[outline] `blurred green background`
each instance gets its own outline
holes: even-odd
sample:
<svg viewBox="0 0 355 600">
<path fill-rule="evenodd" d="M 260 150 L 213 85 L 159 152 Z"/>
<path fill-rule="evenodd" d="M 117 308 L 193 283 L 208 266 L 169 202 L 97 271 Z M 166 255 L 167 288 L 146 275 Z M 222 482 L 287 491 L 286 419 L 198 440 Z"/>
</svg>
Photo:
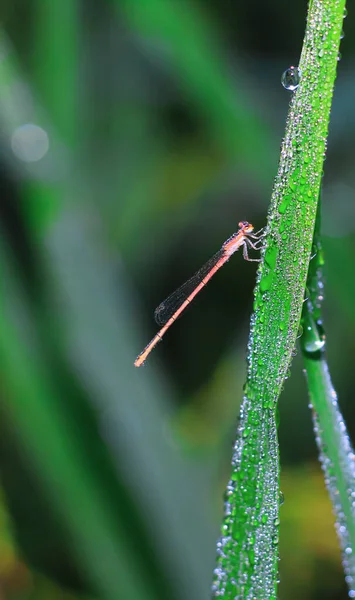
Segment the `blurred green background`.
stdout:
<svg viewBox="0 0 355 600">
<path fill-rule="evenodd" d="M 201 600 L 208 597 L 238 411 L 246 370 L 245 358 L 256 266 L 235 256 L 166 336 L 141 370 L 133 367 L 134 358 L 156 332 L 153 309 L 208 259 L 235 230 L 239 220 L 249 220 L 259 229 L 265 222 L 290 95 L 280 84 L 281 73 L 299 59 L 308 4 L 303 0 L 286 7 L 281 0 L 238 2 L 227 0 L 77 0 L 3 0 L 1 5 L 0 58 L 1 191 L 0 232 L 0 409 L 1 502 L 0 507 L 0 598 L 16 600 L 102 598 Z M 280 599 L 339 599 L 347 597 L 330 506 L 317 458 L 301 358 L 297 353 L 280 401 L 281 488 L 284 495 L 281 517 Z M 350 433 L 354 439 L 353 368 L 355 321 L 354 297 L 355 219 L 355 21 L 352 12 L 346 17 L 331 122 L 323 191 L 323 232 L 327 274 L 324 307 L 329 365 Z"/>
</svg>

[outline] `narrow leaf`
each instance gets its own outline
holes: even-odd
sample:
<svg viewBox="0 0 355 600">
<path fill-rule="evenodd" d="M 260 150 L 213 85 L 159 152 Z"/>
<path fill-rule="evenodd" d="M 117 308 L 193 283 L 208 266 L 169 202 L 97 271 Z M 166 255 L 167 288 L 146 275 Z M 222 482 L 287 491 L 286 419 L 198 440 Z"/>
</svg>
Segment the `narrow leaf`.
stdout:
<svg viewBox="0 0 355 600">
<path fill-rule="evenodd" d="M 355 598 L 355 456 L 343 417 L 339 408 L 337 395 L 332 384 L 325 354 L 326 341 L 322 322 L 321 307 L 324 295 L 323 268 L 324 263 L 320 237 L 320 219 L 318 217 L 314 237 L 314 256 L 310 263 L 307 285 L 307 290 L 302 315 L 303 334 L 300 339 L 308 385 L 314 426 L 321 464 L 336 519 L 336 528 L 342 552 L 343 564 L 350 596 Z"/>
<path fill-rule="evenodd" d="M 299 326 L 312 243 L 327 136 L 330 111 L 344 11 L 344 0 L 311 0 L 309 7 L 305 36 L 298 72 L 294 66 L 293 71 L 300 76 L 300 83 L 288 88 L 295 89 L 291 100 L 278 171 L 274 186 L 268 220 L 266 244 L 256 290 L 248 356 L 248 376 L 241 411 L 240 423 L 232 461 L 233 471 L 226 491 L 225 512 L 221 538 L 218 543 L 218 553 L 213 590 L 215 597 L 269 600 L 276 597 L 278 573 L 279 475 L 279 458 L 275 416 L 277 400 L 290 364 Z"/>
</svg>

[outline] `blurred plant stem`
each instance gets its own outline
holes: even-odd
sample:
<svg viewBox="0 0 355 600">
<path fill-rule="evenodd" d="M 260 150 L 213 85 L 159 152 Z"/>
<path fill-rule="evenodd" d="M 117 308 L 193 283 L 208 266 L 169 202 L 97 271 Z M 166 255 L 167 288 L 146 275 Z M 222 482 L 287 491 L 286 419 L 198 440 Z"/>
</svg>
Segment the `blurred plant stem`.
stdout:
<svg viewBox="0 0 355 600">
<path fill-rule="evenodd" d="M 109 600 L 120 597 L 123 591 L 131 597 L 141 600 L 157 598 L 149 590 L 136 563 L 137 558 L 132 543 L 123 528 L 117 532 L 117 520 L 113 515 L 94 473 L 88 468 L 87 457 L 83 457 L 81 445 L 70 422 L 66 405 L 52 383 L 44 350 L 35 331 L 35 320 L 24 300 L 24 294 L 15 278 L 11 256 L 2 240 L 0 248 L 0 263 L 2 275 L 0 322 L 0 347 L 2 380 L 7 392 L 5 410 L 16 426 L 16 431 L 23 451 L 39 476 L 47 500 L 59 515 L 68 534 L 68 544 L 73 545 L 78 559 L 82 564 L 86 580 L 90 582 L 102 598 Z"/>
<path fill-rule="evenodd" d="M 226 61 L 222 56 L 221 45 L 217 28 L 206 16 L 193 1 L 177 0 L 144 0 L 138 3 L 134 0 L 112 1 L 123 14 L 133 29 L 138 32 L 143 43 L 148 40 L 155 41 L 162 50 L 160 58 L 171 63 L 181 86 L 195 107 L 198 114 L 204 116 L 206 127 L 210 134 L 233 164 L 237 161 L 240 169 L 245 167 L 259 178 L 261 182 L 269 184 L 272 171 L 272 155 L 269 142 L 272 137 L 272 132 L 252 107 L 253 99 L 246 96 L 243 91 L 244 74 L 240 66 L 236 75 L 226 67 Z M 237 81 L 235 85 L 233 78 Z"/>
<path fill-rule="evenodd" d="M 91 228 L 97 217 L 94 206 L 82 202 L 82 187 L 86 183 L 83 173 L 76 170 L 76 150 L 65 143 L 35 99 L 36 95 L 23 77 L 11 45 L 3 34 L 1 40 L 5 58 L 0 64 L 0 81 L 5 92 L 1 97 L 1 112 L 6 124 L 5 150 L 7 163 L 12 172 L 28 180 L 22 187 L 22 206 L 29 234 L 36 248 L 45 296 L 36 311 L 38 335 L 43 346 L 39 355 L 21 337 L 24 331 L 16 325 L 16 315 L 4 313 L 1 343 L 4 371 L 13 405 L 11 416 L 22 446 L 28 449 L 28 467 L 38 472 L 47 497 L 60 511 L 65 529 L 78 553 L 78 562 L 103 598 L 135 597 L 144 598 L 168 596 L 163 582 L 168 581 L 169 597 L 203 599 L 208 592 L 208 580 L 213 561 L 213 530 L 209 518 L 208 484 L 197 479 L 197 469 L 182 459 L 169 434 L 169 392 L 153 375 L 137 377 L 133 364 L 133 358 L 139 345 L 137 331 L 124 270 L 108 256 L 104 231 Z M 88 409 L 96 411 L 99 429 L 115 463 L 117 479 L 131 497 L 141 516 L 141 535 L 131 533 L 126 555 L 120 556 L 129 523 L 118 498 L 115 511 L 107 507 L 98 491 L 104 486 L 85 472 L 85 466 L 73 454 L 72 444 L 77 445 L 85 456 L 90 456 L 90 451 L 80 433 L 75 441 L 64 429 L 63 418 L 75 420 L 75 408 L 68 402 L 55 410 L 50 423 L 51 401 L 59 405 L 60 391 L 55 389 L 45 366 L 45 349 L 52 343 L 79 380 L 88 402 Z M 18 164 L 11 151 L 11 136 L 16 127 L 28 122 L 41 123 L 49 135 L 51 151 L 38 163 Z M 74 522 L 85 488 L 87 495 L 87 510 Z M 46 457 L 42 457 L 44 428 L 51 436 Z M 129 548 L 136 535 L 137 557 Z M 152 558 L 144 566 L 141 561 L 141 552 Z M 28 313 L 27 319 L 36 330 L 35 316 Z M 118 531 L 108 523 L 110 518 L 116 518 Z M 26 95 L 13 93 L 16 86 L 26 91 Z M 22 312 L 23 292 L 18 290 L 19 301 Z M 89 521 L 86 531 L 81 531 L 85 518 Z M 58 490 L 65 487 L 65 503 Z M 73 119 L 68 116 L 69 137 Z M 119 569 L 115 562 L 126 571 L 121 578 Z M 157 572 L 149 568 L 153 561 Z M 79 553 L 80 546 L 85 546 L 85 552 Z M 62 461 L 57 469 L 56 459 Z"/>
<path fill-rule="evenodd" d="M 31 47 L 32 54 L 33 82 L 40 103 L 45 106 L 47 115 L 51 122 L 55 124 L 56 130 L 62 142 L 72 149 L 76 147 L 80 125 L 81 114 L 79 100 L 80 81 L 79 77 L 81 24 L 80 15 L 81 5 L 75 0 L 52 0 L 48 3 L 41 0 L 34 0 L 34 21 L 33 41 Z"/>
<path fill-rule="evenodd" d="M 306 298 L 304 302 L 301 321 L 303 332 L 300 341 L 308 384 L 315 434 L 326 483 L 336 518 L 336 527 L 342 552 L 344 569 L 350 597 L 355 596 L 355 510 L 354 506 L 355 490 L 355 456 L 343 418 L 339 408 L 337 395 L 332 384 L 325 355 L 325 334 L 323 328 L 321 309 L 324 296 L 324 287 L 323 274 L 324 262 L 320 234 L 320 209 L 319 207 L 314 235 L 313 248 L 314 256 L 310 262 L 307 283 Z"/>
</svg>

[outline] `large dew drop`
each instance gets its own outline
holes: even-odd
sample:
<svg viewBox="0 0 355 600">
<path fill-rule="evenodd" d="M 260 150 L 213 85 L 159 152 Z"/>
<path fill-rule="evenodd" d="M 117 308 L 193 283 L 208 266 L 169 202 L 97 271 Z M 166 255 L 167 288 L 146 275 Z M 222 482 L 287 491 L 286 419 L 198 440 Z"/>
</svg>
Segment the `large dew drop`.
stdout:
<svg viewBox="0 0 355 600">
<path fill-rule="evenodd" d="M 299 85 L 300 81 L 300 71 L 298 67 L 291 66 L 284 72 L 281 78 L 281 82 L 284 88 L 292 92 L 296 90 Z"/>
</svg>

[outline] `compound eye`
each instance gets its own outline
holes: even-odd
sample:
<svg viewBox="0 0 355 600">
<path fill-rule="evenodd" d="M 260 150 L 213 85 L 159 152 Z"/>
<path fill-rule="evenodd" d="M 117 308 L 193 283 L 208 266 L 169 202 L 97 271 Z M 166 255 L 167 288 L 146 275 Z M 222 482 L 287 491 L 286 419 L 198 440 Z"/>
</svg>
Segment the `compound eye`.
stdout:
<svg viewBox="0 0 355 600">
<path fill-rule="evenodd" d="M 238 223 L 239 228 L 245 228 L 249 226 L 249 223 L 246 221 L 242 221 Z"/>
</svg>

